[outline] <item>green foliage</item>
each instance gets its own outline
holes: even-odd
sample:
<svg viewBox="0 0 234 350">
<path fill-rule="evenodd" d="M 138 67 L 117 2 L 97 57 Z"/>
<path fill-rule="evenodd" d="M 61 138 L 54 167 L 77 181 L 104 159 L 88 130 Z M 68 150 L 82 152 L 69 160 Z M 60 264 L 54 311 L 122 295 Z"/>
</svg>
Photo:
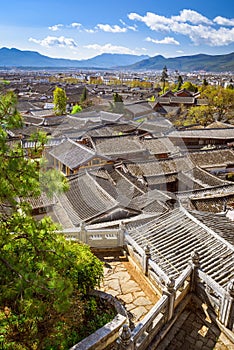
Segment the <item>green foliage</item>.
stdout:
<svg viewBox="0 0 234 350">
<path fill-rule="evenodd" d="M 71 114 L 75 114 L 81 112 L 82 111 L 82 107 L 80 105 L 76 104 L 77 105 L 74 105 L 72 109 Z"/>
<path fill-rule="evenodd" d="M 181 75 L 179 75 L 178 78 L 177 86 L 176 87 L 176 91 L 180 90 L 182 85 L 183 85 L 183 79 Z"/>
<path fill-rule="evenodd" d="M 148 97 L 148 101 L 151 102 L 155 102 L 155 100 L 156 100 L 154 95 L 152 95 L 149 99 Z"/>
<path fill-rule="evenodd" d="M 0 278 L 1 282 L 0 305 L 0 345 L 7 350 L 67 349 L 74 343 L 69 343 L 79 336 L 79 328 L 73 328 L 84 315 L 84 297 L 92 289 L 100 283 L 103 275 L 103 265 L 91 252 L 89 247 L 85 245 L 67 241 L 62 234 L 58 233 L 59 228 L 48 216 L 38 221 L 32 217 L 28 198 L 39 196 L 42 191 L 52 196 L 55 190 L 62 191 L 67 188 L 67 183 L 63 176 L 55 171 L 47 172 L 43 161 L 38 162 L 26 157 L 20 143 L 16 143 L 14 147 L 8 142 L 7 128 L 22 126 L 22 120 L 15 108 L 15 96 L 10 94 L 0 97 L 0 196 Z M 39 133 L 32 136 L 37 148 L 42 149 L 46 141 L 45 135 Z"/>
<path fill-rule="evenodd" d="M 165 88 L 165 84 L 168 78 L 167 69 L 167 68 L 165 65 L 164 67 L 161 74 L 161 81 L 163 84 L 162 92 L 164 93 Z"/>
<path fill-rule="evenodd" d="M 187 81 L 183 83 L 181 87 L 181 89 L 183 89 L 187 90 L 191 92 L 197 92 L 198 90 L 198 89 L 196 85 L 191 83 L 192 82 Z"/>
<path fill-rule="evenodd" d="M 114 93 L 113 96 L 113 103 L 110 102 L 110 108 L 112 112 L 117 113 L 124 113 L 124 106 L 122 96 L 117 93 Z"/>
<path fill-rule="evenodd" d="M 80 98 L 80 103 L 82 103 L 87 100 L 87 90 L 85 86 L 82 92 L 82 94 Z"/>
<path fill-rule="evenodd" d="M 66 93 L 62 88 L 56 87 L 53 93 L 53 96 L 54 110 L 57 116 L 58 115 L 62 115 L 66 113 L 66 109 L 67 99 Z"/>
<path fill-rule="evenodd" d="M 234 182 L 234 172 L 231 172 L 227 174 L 226 177 L 227 180 L 230 181 Z"/>
<path fill-rule="evenodd" d="M 216 119 L 221 121 L 223 117 L 228 118 L 232 118 L 233 116 L 234 104 L 234 91 L 231 89 L 224 89 L 223 87 L 219 86 L 212 86 L 208 85 L 201 93 L 201 98 L 203 98 L 207 99 L 208 103 L 212 110 L 213 114 L 215 113 L 216 115 Z"/>
</svg>

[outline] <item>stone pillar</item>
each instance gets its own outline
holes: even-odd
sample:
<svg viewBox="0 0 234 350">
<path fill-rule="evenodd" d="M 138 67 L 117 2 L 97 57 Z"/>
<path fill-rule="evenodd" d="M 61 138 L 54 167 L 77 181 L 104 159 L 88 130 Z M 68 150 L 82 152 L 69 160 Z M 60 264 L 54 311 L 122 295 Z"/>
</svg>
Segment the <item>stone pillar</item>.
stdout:
<svg viewBox="0 0 234 350">
<path fill-rule="evenodd" d="M 193 269 L 191 277 L 190 286 L 190 290 L 191 292 L 195 292 L 197 288 L 198 280 L 198 269 L 200 265 L 199 258 L 200 258 L 199 255 L 197 251 L 193 251 L 191 254 L 191 265 Z"/>
<path fill-rule="evenodd" d="M 149 265 L 149 260 L 151 256 L 150 251 L 150 249 L 148 245 L 144 247 L 143 265 L 143 271 L 146 277 L 147 275 L 148 277 Z"/>
<path fill-rule="evenodd" d="M 168 296 L 168 302 L 167 317 L 167 321 L 170 321 L 173 316 L 174 310 L 175 296 L 176 292 L 174 288 L 175 286 L 175 281 L 173 277 L 170 277 L 168 282 L 167 283 L 166 288 L 163 292 L 163 294 Z"/>
<path fill-rule="evenodd" d="M 233 330 L 234 326 L 234 279 L 233 279 L 228 283 L 227 288 L 227 290 L 222 299 L 221 303 L 220 314 L 219 319 L 222 324 L 226 327 L 231 330 Z"/>
<path fill-rule="evenodd" d="M 121 221 L 119 225 L 119 246 L 123 248 L 124 244 L 125 232 L 125 226 L 122 221 Z"/>
<path fill-rule="evenodd" d="M 87 243 L 87 232 L 85 227 L 85 223 L 83 221 L 80 225 L 80 239 L 83 243 Z"/>
<path fill-rule="evenodd" d="M 120 333 L 118 340 L 117 338 L 118 350 L 134 350 L 133 345 L 131 341 L 131 331 L 128 325 L 126 324 L 124 324 Z"/>
</svg>

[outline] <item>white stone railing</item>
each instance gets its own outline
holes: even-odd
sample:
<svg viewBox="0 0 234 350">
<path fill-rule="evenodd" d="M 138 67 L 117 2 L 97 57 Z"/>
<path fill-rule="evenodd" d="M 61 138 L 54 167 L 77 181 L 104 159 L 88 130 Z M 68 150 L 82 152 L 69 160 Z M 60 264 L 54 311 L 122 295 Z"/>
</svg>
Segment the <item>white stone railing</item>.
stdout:
<svg viewBox="0 0 234 350">
<path fill-rule="evenodd" d="M 124 243 L 124 232 L 120 229 L 108 229 L 94 230 L 83 227 L 79 228 L 69 229 L 62 230 L 67 239 L 76 240 L 87 244 L 92 248 L 100 249 L 103 248 L 108 249 L 114 248 L 123 247 Z"/>
<path fill-rule="evenodd" d="M 72 347 L 70 350 L 103 350 L 109 345 L 115 342 L 119 335 L 119 332 L 121 328 L 128 320 L 127 312 L 126 311 L 120 302 L 117 301 L 114 297 L 109 294 L 102 292 L 98 291 L 94 291 L 92 294 L 106 301 L 114 306 L 117 313 L 113 320 L 108 323 L 104 326 Z"/>
<path fill-rule="evenodd" d="M 119 348 L 129 350 L 146 350 L 153 338 L 154 344 L 162 339 L 177 319 L 191 298 L 192 293 L 199 296 L 202 301 L 210 304 L 215 312 L 219 321 L 224 329 L 234 331 L 234 280 L 230 281 L 226 290 L 222 287 L 199 268 L 199 256 L 196 251 L 192 255 L 187 267 L 176 280 L 167 276 L 165 272 L 151 259 L 149 247 L 142 248 L 134 241 L 130 235 L 121 228 L 115 229 L 94 230 L 82 228 L 81 229 L 69 230 L 64 231 L 67 238 L 84 242 L 94 248 L 100 249 L 105 248 L 126 248 L 128 252 L 138 266 L 149 279 L 152 282 L 163 291 L 162 296 L 158 302 L 132 332 L 129 328 L 127 324 L 123 325 L 120 337 L 118 338 Z M 89 349 L 99 349 L 98 347 L 88 348 Z M 75 350 L 79 348 L 71 348 Z M 116 331 L 114 333 L 116 338 Z"/>
<path fill-rule="evenodd" d="M 122 332 L 118 340 L 119 347 L 120 349 L 135 350 L 144 350 L 148 348 L 153 339 L 154 341 L 154 348 L 163 339 L 171 327 L 176 321 L 183 310 L 187 305 L 191 297 L 190 290 L 190 285 L 188 281 L 192 274 L 193 270 L 192 265 L 189 265 L 179 277 L 175 281 L 173 278 L 169 278 L 168 282 L 161 298 L 138 325 L 134 329 L 132 332 L 127 325 L 123 325 Z"/>
<path fill-rule="evenodd" d="M 200 296 L 202 301 L 210 303 L 216 313 L 217 318 L 223 328 L 221 329 L 230 337 L 229 330 L 234 331 L 234 280 L 230 281 L 226 290 L 205 273 L 199 269 L 199 255 L 195 251 L 190 258 L 192 258 L 187 267 L 176 280 L 172 278 L 167 277 L 167 281 L 161 298 L 145 317 L 136 327 L 132 332 L 127 325 L 123 325 L 122 332 L 118 340 L 120 350 L 146 350 L 153 339 L 155 348 L 168 332 L 190 300 L 192 292 Z M 137 249 L 137 259 L 141 255 L 143 261 L 150 261 L 148 252 L 148 258 L 144 257 L 145 254 L 143 249 Z M 144 262 L 142 266 L 144 269 Z M 136 250 L 136 245 L 134 250 Z"/>
</svg>

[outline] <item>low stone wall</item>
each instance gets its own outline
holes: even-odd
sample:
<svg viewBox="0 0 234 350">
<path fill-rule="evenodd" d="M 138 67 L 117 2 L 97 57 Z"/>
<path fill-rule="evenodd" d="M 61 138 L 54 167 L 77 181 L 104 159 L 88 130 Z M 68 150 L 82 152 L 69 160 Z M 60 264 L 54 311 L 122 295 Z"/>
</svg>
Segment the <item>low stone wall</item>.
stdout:
<svg viewBox="0 0 234 350">
<path fill-rule="evenodd" d="M 117 314 L 113 320 L 102 327 L 80 342 L 73 346 L 70 350 L 103 350 L 109 345 L 115 342 L 115 341 L 119 336 L 119 332 L 124 323 L 125 324 L 128 323 L 128 318 L 127 313 L 125 309 L 122 304 L 115 299 L 112 295 L 99 291 L 92 291 L 92 295 L 98 296 L 100 298 L 105 300 L 114 306 L 116 310 Z"/>
</svg>

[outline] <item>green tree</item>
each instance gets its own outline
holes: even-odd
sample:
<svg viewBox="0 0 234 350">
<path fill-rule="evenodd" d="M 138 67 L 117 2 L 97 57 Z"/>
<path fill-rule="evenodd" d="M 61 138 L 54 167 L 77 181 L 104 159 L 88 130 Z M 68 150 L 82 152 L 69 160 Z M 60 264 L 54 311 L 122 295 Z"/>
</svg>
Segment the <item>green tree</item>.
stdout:
<svg viewBox="0 0 234 350">
<path fill-rule="evenodd" d="M 209 106 L 203 105 L 205 106 L 195 106 L 190 108 L 188 112 L 188 117 L 186 121 L 190 124 L 199 124 L 205 126 L 206 126 L 214 121 L 213 112 L 212 113 L 212 108 Z"/>
<path fill-rule="evenodd" d="M 53 96 L 54 110 L 57 116 L 58 115 L 62 115 L 66 113 L 67 98 L 65 90 L 61 89 L 63 88 L 56 87 L 53 93 Z"/>
<path fill-rule="evenodd" d="M 167 68 L 165 65 L 164 67 L 161 74 L 161 81 L 163 84 L 162 92 L 164 93 L 165 87 L 166 82 L 168 78 Z"/>
<path fill-rule="evenodd" d="M 223 87 L 219 86 L 212 86 L 208 85 L 201 93 L 201 98 L 203 98 L 207 99 L 208 103 L 212 110 L 213 115 L 215 120 L 229 119 L 233 118 L 234 104 L 234 91 L 231 89 L 224 89 Z"/>
<path fill-rule="evenodd" d="M 80 103 L 82 103 L 86 101 L 88 96 L 87 89 L 85 86 L 84 88 L 81 95 L 80 99 Z"/>
<path fill-rule="evenodd" d="M 117 113 L 124 113 L 124 108 L 123 99 L 121 95 L 117 93 L 114 93 L 113 96 L 113 103 L 110 102 L 110 107 L 112 112 Z"/>
<path fill-rule="evenodd" d="M 12 93 L 5 95 L 0 95 L 0 279 L 1 283 L 0 304 L 0 345 L 5 350 L 69 349 L 79 336 L 79 328 L 84 310 L 84 296 L 99 283 L 103 273 L 102 263 L 92 254 L 88 246 L 81 244 L 66 241 L 63 235 L 58 233 L 59 228 L 48 216 L 37 222 L 33 217 L 28 198 L 36 198 L 43 192 L 53 194 L 54 179 L 60 183 L 60 190 L 67 189 L 67 184 L 63 176 L 55 171 L 47 172 L 43 162 L 27 159 L 19 141 L 14 144 L 8 141 L 8 130 L 22 126 L 23 122 L 15 107 L 16 99 Z M 42 147 L 45 140 L 40 134 L 37 140 L 35 134 L 33 138 L 38 142 L 38 147 Z M 76 337 L 70 337 L 76 333 Z"/>
<path fill-rule="evenodd" d="M 203 87 L 205 87 L 209 85 L 206 79 L 207 78 L 204 78 L 202 84 Z"/>
<path fill-rule="evenodd" d="M 177 80 L 178 80 L 176 88 L 177 91 L 180 90 L 183 83 L 183 79 L 181 75 L 179 75 Z"/>
<path fill-rule="evenodd" d="M 187 81 L 183 83 L 181 87 L 181 89 L 185 89 L 191 92 L 197 92 L 198 90 L 197 86 L 196 85 L 191 83 L 192 82 Z"/>
<path fill-rule="evenodd" d="M 71 114 L 75 114 L 81 112 L 82 111 L 82 107 L 80 105 L 76 104 L 77 105 L 74 105 L 72 109 Z"/>
</svg>

